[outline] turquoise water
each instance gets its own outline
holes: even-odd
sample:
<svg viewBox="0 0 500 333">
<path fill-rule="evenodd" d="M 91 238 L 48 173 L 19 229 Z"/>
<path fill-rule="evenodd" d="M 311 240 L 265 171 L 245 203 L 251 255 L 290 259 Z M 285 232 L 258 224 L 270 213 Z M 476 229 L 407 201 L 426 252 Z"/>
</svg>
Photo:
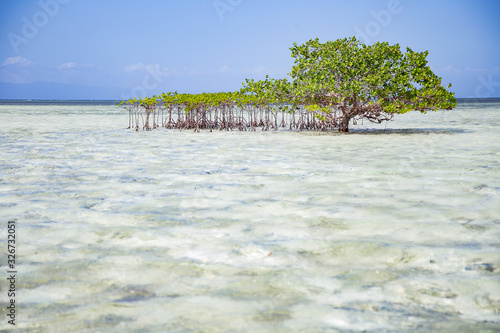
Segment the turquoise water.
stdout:
<svg viewBox="0 0 500 333">
<path fill-rule="evenodd" d="M 7 236 L 6 221 L 17 218 L 18 254 L 18 330 L 29 332 L 186 332 L 197 331 L 258 332 L 321 331 L 338 332 L 381 331 L 495 331 L 500 329 L 500 103 L 460 103 L 456 110 L 402 115 L 384 125 L 354 125 L 350 134 L 287 131 L 253 132 L 195 132 L 159 129 L 149 132 L 127 130 L 128 112 L 113 105 L 76 103 L 0 104 L 0 217 L 4 222 L 0 235 L 3 243 Z M 0 297 L 4 318 L 8 299 L 3 287 Z M 6 319 L 2 319 L 0 329 L 10 328 Z M 6 277 L 6 260 L 2 260 L 1 269 Z"/>
</svg>

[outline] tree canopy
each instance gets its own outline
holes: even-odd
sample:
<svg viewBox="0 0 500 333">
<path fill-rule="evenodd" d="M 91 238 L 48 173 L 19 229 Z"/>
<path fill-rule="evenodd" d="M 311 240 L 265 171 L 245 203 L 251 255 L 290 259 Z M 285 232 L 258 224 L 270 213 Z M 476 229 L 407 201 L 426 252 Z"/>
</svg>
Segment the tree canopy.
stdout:
<svg viewBox="0 0 500 333">
<path fill-rule="evenodd" d="M 456 104 L 454 94 L 442 85 L 442 79 L 433 73 L 427 62 L 428 51 L 416 52 L 409 48 L 403 53 L 399 44 L 391 45 L 385 42 L 378 42 L 371 45 L 365 45 L 354 37 L 321 43 L 317 38 L 308 41 L 301 45 L 294 43 L 290 50 L 295 62 L 289 74 L 290 79 L 274 79 L 267 76 L 265 80 L 256 81 L 252 79 L 246 79 L 240 92 L 191 94 L 168 93 L 161 96 L 125 102 L 130 111 L 132 105 L 140 105 L 145 109 L 147 129 L 149 113 L 154 113 L 157 105 L 165 107 L 176 105 L 178 109 L 182 108 L 188 114 L 192 111 L 207 113 L 216 110 L 237 107 L 243 109 L 248 105 L 271 112 L 277 108 L 281 111 L 293 113 L 304 108 L 314 115 L 317 121 L 304 121 L 294 122 L 293 128 L 319 128 L 324 129 L 337 128 L 341 132 L 348 132 L 350 122 L 364 119 L 378 123 L 393 119 L 394 115 L 416 110 L 423 113 L 434 110 L 455 108 Z M 211 123 L 203 120 L 202 126 Z M 275 116 L 275 123 L 278 128 L 277 121 Z M 196 129 L 201 125 L 196 123 Z"/>
<path fill-rule="evenodd" d="M 243 91 L 260 94 L 262 89 L 280 99 L 286 99 L 292 103 L 305 105 L 308 110 L 316 113 L 317 117 L 330 123 L 341 132 L 347 132 L 350 119 L 366 119 L 377 123 L 392 119 L 394 115 L 416 110 L 423 112 L 441 109 L 451 109 L 456 106 L 456 100 L 453 93 L 446 90 L 441 84 L 442 79 L 433 73 L 427 62 L 428 51 L 416 52 L 408 48 L 402 53 L 399 44 L 394 45 L 378 42 L 372 45 L 366 45 L 353 37 L 322 43 L 317 39 L 312 39 L 301 45 L 294 44 L 291 50 L 295 62 L 290 74 L 292 81 L 267 79 L 263 82 L 255 82 L 247 80 Z"/>
</svg>

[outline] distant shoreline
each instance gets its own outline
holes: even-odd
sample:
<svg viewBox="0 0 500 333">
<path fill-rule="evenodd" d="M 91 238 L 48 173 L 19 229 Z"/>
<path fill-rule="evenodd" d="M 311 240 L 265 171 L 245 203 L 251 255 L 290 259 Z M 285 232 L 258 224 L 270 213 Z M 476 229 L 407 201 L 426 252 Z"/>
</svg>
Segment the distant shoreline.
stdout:
<svg viewBox="0 0 500 333">
<path fill-rule="evenodd" d="M 39 99 L 0 99 L 0 105 L 24 105 L 22 104 L 41 105 L 55 104 L 62 105 L 116 105 L 122 101 L 120 100 L 61 100 Z M 457 104 L 466 103 L 500 103 L 500 97 L 494 97 L 492 98 L 457 98 Z"/>
</svg>

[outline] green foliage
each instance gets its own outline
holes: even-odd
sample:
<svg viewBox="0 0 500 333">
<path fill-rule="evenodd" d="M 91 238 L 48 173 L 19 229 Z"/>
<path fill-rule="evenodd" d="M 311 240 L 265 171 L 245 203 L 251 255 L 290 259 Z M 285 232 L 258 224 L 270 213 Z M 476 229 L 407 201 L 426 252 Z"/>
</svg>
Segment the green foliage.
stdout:
<svg viewBox="0 0 500 333">
<path fill-rule="evenodd" d="M 295 62 L 290 75 L 293 81 L 267 79 L 259 82 L 247 80 L 243 91 L 250 92 L 258 96 L 265 96 L 269 100 L 285 100 L 294 105 L 304 105 L 309 110 L 316 112 L 317 116 L 334 124 L 342 131 L 348 131 L 348 124 L 351 119 L 366 119 L 376 122 L 392 119 L 393 115 L 415 110 L 426 112 L 430 110 L 450 109 L 456 106 L 456 100 L 453 94 L 441 86 L 441 79 L 435 75 L 427 64 L 428 52 L 415 52 L 409 48 L 402 54 L 399 44 L 378 43 L 368 46 L 353 37 L 320 43 L 317 38 L 300 45 L 294 44 L 291 50 Z"/>
<path fill-rule="evenodd" d="M 172 109 L 181 107 L 187 113 L 228 108 L 250 106 L 254 108 L 271 110 L 274 108 L 293 113 L 301 106 L 315 114 L 316 118 L 325 123 L 327 128 L 336 127 L 343 132 L 347 132 L 350 120 L 366 119 L 373 122 L 380 122 L 392 119 L 395 114 L 401 114 L 414 110 L 424 112 L 441 109 L 451 109 L 456 106 L 456 100 L 453 93 L 446 90 L 441 84 L 442 79 L 433 73 L 426 59 L 429 51 L 415 52 L 409 48 L 403 53 L 399 45 L 378 42 L 372 45 L 366 45 L 352 37 L 321 43 L 316 39 L 312 39 L 301 45 L 294 44 L 290 49 L 295 62 L 290 74 L 291 79 L 274 79 L 267 76 L 265 80 L 246 79 L 242 89 L 237 92 L 191 94 L 167 93 L 149 98 L 133 99 L 119 103 L 125 108 L 139 105 L 145 108 L 147 114 L 159 106 Z"/>
<path fill-rule="evenodd" d="M 426 111 L 441 109 L 450 109 L 457 105 L 453 94 L 441 86 L 441 79 L 435 75 L 427 64 L 428 52 L 415 52 L 408 48 L 402 53 L 398 44 L 378 43 L 368 46 L 351 37 L 321 44 L 317 39 L 311 40 L 300 46 L 295 44 L 291 49 L 292 55 L 296 59 L 291 74 L 296 83 L 296 93 L 308 104 L 312 101 L 322 106 L 342 111 L 340 122 L 357 117 L 379 122 L 391 118 L 394 113 L 402 114 L 412 110 Z"/>
</svg>

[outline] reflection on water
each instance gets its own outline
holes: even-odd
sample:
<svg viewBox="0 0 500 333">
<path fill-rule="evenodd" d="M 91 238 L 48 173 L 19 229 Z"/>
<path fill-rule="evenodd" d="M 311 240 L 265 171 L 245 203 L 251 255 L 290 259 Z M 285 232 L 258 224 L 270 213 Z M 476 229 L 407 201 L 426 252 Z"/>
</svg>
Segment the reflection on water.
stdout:
<svg viewBox="0 0 500 333">
<path fill-rule="evenodd" d="M 499 213 L 500 165 L 500 104 L 463 104 L 454 111 L 404 115 L 387 124 L 354 126 L 350 134 L 287 131 L 269 132 L 194 132 L 157 129 L 151 132 L 126 131 L 127 115 L 113 105 L 83 104 L 0 105 L 0 114 L 5 125 L 0 128 L 0 215 L 4 221 L 17 218 L 19 229 L 19 330 L 24 331 L 144 331 L 151 332 L 224 331 L 280 332 L 299 331 L 497 331 L 500 327 L 500 220 Z M 1 329 L 9 328 L 5 320 L 0 321 Z M 6 296 L 1 298 L 4 317 Z"/>
</svg>

